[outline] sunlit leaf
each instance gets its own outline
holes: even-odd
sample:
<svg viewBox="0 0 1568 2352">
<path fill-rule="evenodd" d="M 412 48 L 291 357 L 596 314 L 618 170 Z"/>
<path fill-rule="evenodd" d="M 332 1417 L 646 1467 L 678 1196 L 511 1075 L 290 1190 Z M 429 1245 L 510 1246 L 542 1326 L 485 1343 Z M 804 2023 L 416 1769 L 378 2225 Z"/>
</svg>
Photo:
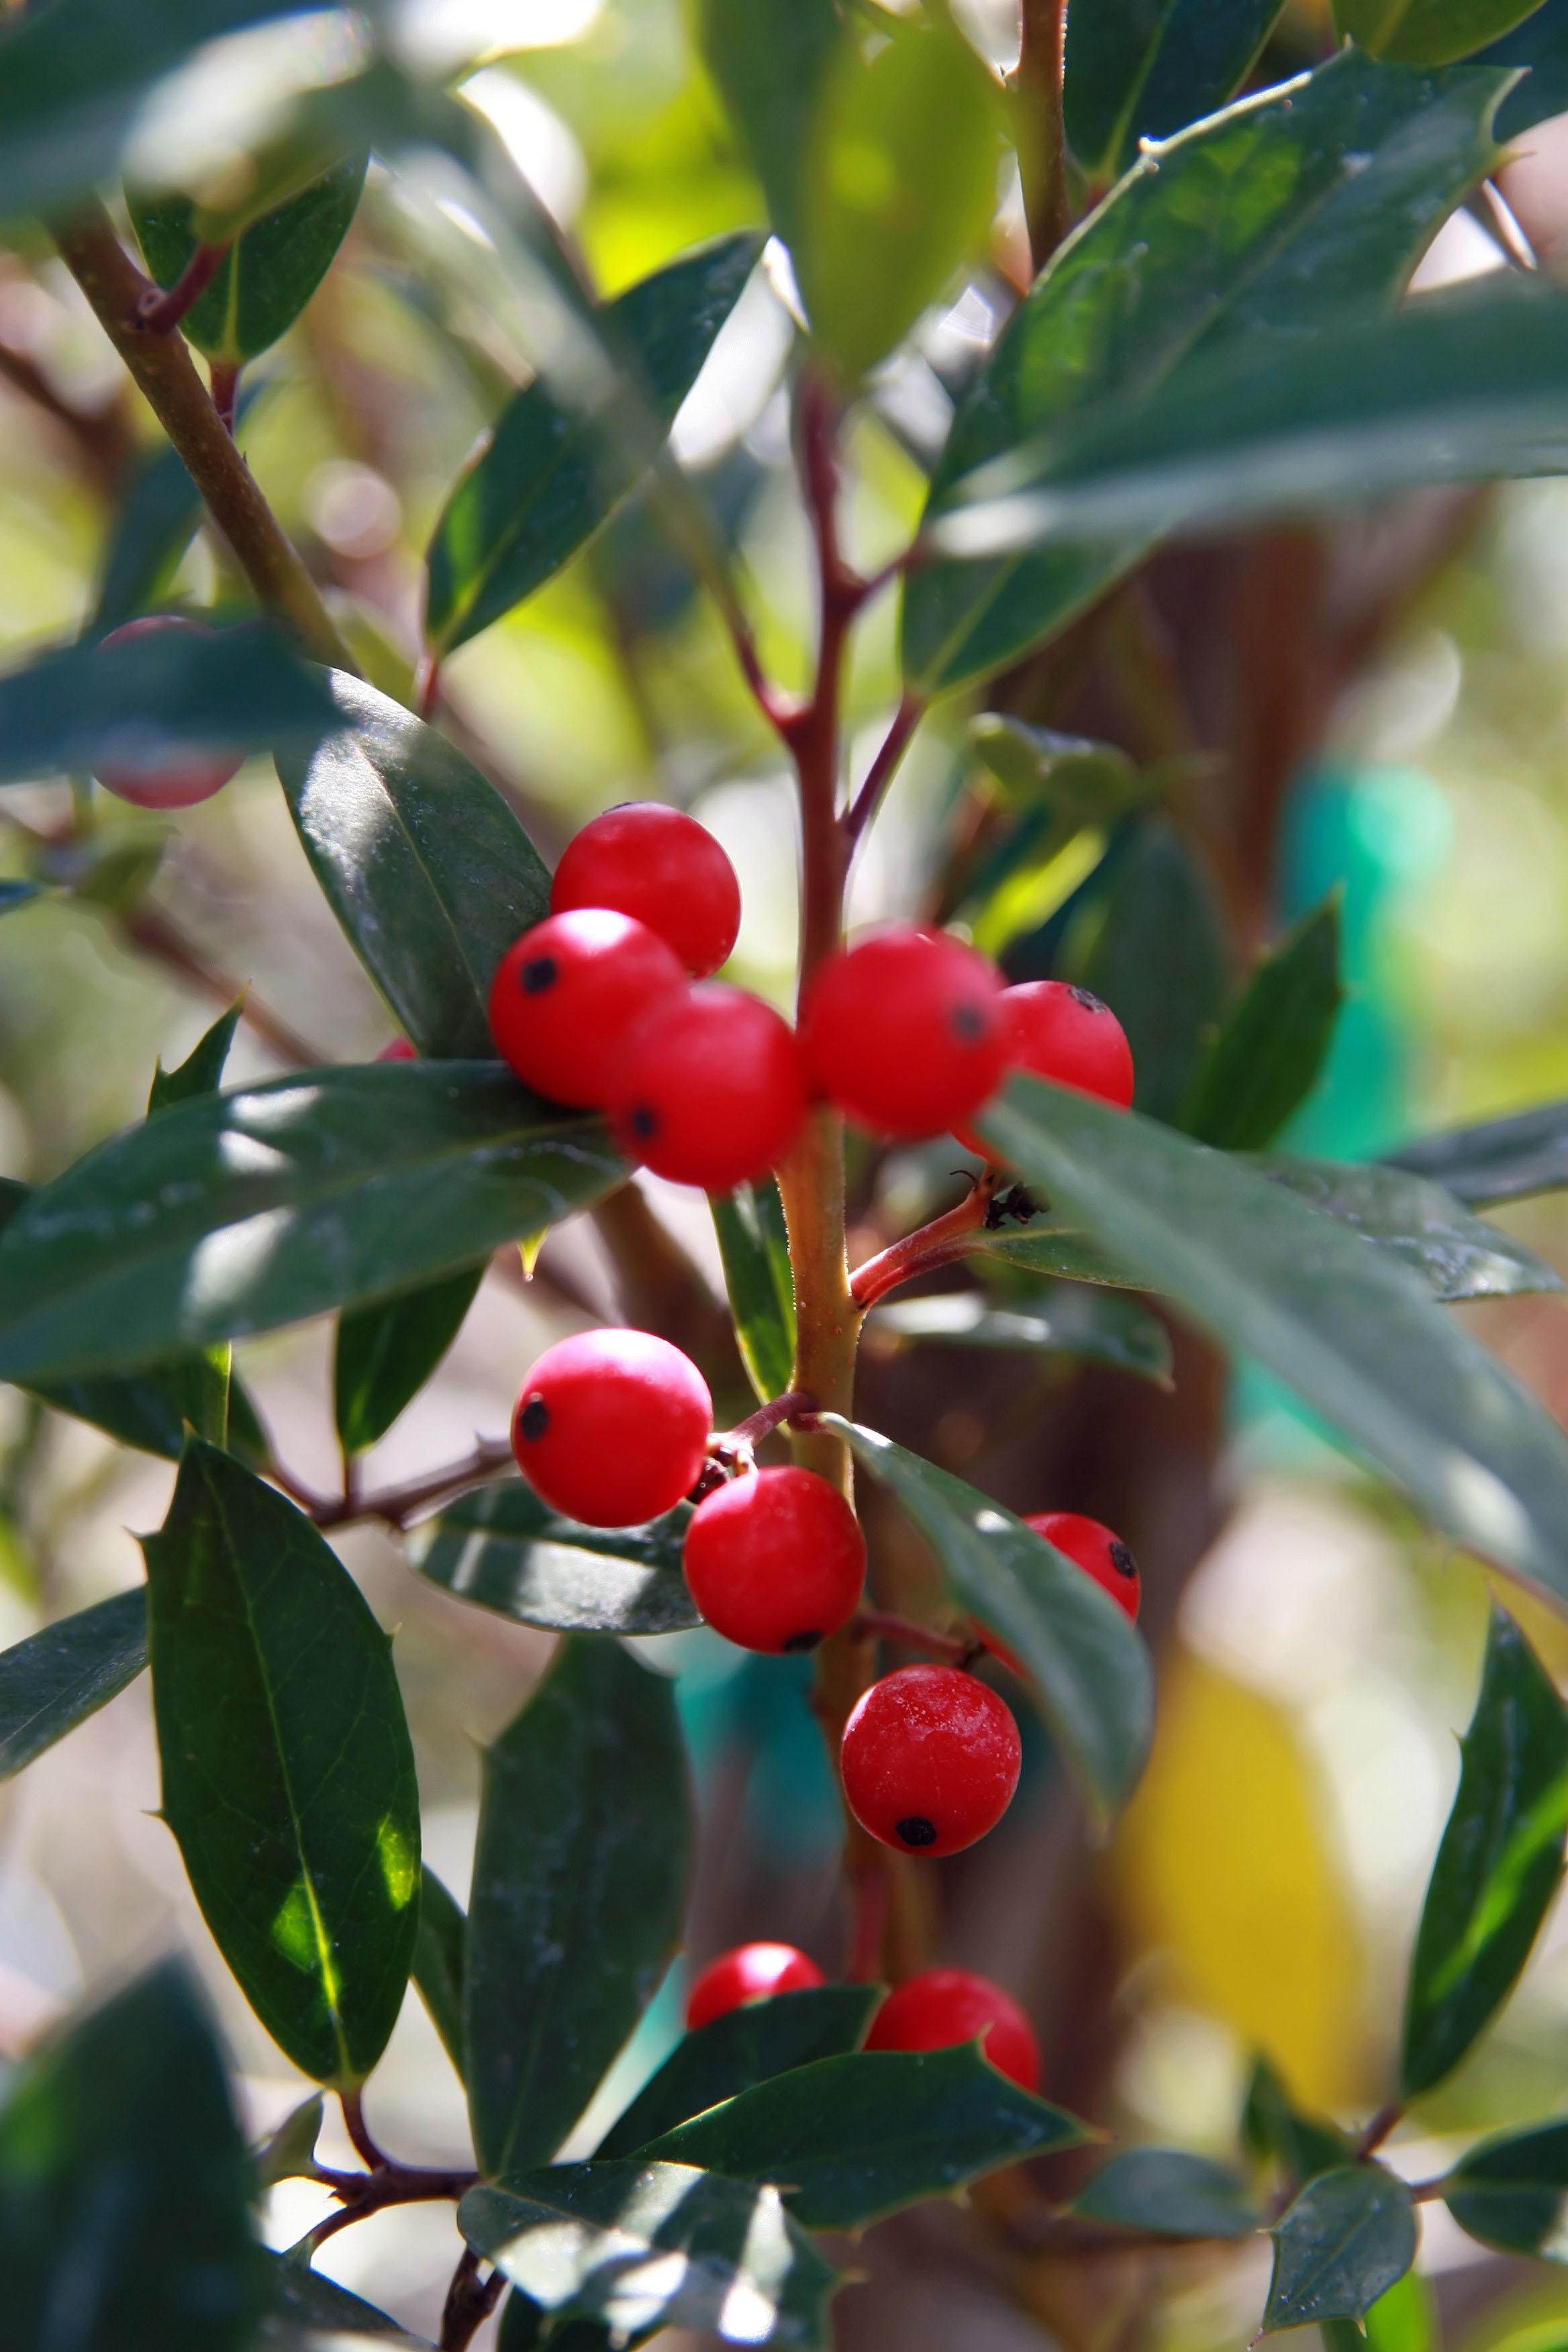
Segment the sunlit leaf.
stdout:
<svg viewBox="0 0 1568 2352">
<path fill-rule="evenodd" d="M 1341 37 L 1353 39 L 1371 54 L 1409 64 L 1444 65 L 1469 55 L 1507 33 L 1539 8 L 1542 0 L 1334 0 L 1334 20 Z"/>
<path fill-rule="evenodd" d="M 826 72 L 842 37 L 842 19 L 834 0 L 700 0 L 697 21 L 704 58 L 764 192 L 773 226 L 791 247 L 798 243 L 809 127 Z"/>
<path fill-rule="evenodd" d="M 447 1509 L 437 1523 L 433 1540 L 419 1564 L 422 1575 L 449 1592 L 519 1622 L 562 1632 L 651 1633 L 689 1629 L 701 1622 L 681 1576 L 681 1549 L 689 1513 L 685 1506 L 644 1528 L 605 1529 L 587 1527 L 553 1513 L 524 1481 L 510 1479 L 479 1488 Z"/>
<path fill-rule="evenodd" d="M 1223 105 L 1241 85 L 1281 10 L 1282 0 L 1081 0 L 1068 15 L 1064 62 L 1064 125 L 1069 144 L 1083 169 L 1100 181 L 1114 180 L 1134 159 L 1142 139 L 1163 139 Z"/>
<path fill-rule="evenodd" d="M 354 217 L 368 162 L 363 154 L 334 166 L 247 226 L 232 245 L 208 288 L 180 320 L 181 331 L 205 355 L 236 366 L 258 356 L 288 331 L 325 276 Z M 153 280 L 164 288 L 174 286 L 196 247 L 195 205 L 184 195 L 173 193 L 132 200 L 132 221 Z"/>
<path fill-rule="evenodd" d="M 710 1200 L 738 1343 L 752 1383 L 760 1400 L 765 1403 L 790 1389 L 795 1349 L 795 1310 L 786 1230 L 777 1184 L 770 1176 L 730 1193 L 714 1195 Z"/>
<path fill-rule="evenodd" d="M 1420 1276 L 1436 1298 L 1447 1302 L 1472 1297 L 1562 1290 L 1565 1285 L 1555 1269 L 1521 1241 L 1473 1215 L 1436 1183 L 1390 1166 L 1349 1164 L 1269 1152 L 1254 1163 L 1270 1179 L 1357 1233 Z"/>
</svg>

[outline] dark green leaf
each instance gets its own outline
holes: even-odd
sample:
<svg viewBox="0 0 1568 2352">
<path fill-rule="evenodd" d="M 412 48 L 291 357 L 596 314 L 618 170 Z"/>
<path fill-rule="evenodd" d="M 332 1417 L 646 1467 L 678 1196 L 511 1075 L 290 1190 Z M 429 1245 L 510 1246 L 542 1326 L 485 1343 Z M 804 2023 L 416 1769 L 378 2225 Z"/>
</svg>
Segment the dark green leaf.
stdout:
<svg viewBox="0 0 1568 2352">
<path fill-rule="evenodd" d="M 1169 822 L 1157 816 L 1145 823 L 1117 870 L 1096 938 L 1075 977 L 1110 1006 L 1126 1032 L 1133 1055 L 1137 1107 L 1154 1118 L 1174 1121 L 1193 1083 L 1207 1027 L 1218 1013 L 1229 977 L 1229 950 L 1224 919 L 1214 887 L 1194 853 Z"/>
<path fill-rule="evenodd" d="M 42 2044 L 12 2076 L 0 2118 L 0 2276 L 4 2276 L 5 2343 L 24 2352 L 248 2352 L 261 2306 L 265 2272 L 250 2231 L 250 2161 L 233 2110 L 220 2054 L 202 2000 L 181 1962 L 164 1962 Z"/>
<path fill-rule="evenodd" d="M 139 1675 L 147 1662 L 147 1601 L 141 1587 L 119 1594 L 43 1629 L 0 1654 L 0 1780 L 13 1776 L 105 1704 Z"/>
<path fill-rule="evenodd" d="M 1349 2156 L 1349 2143 L 1334 2124 L 1298 2109 L 1275 2068 L 1266 2057 L 1255 2060 L 1241 2117 L 1241 2135 L 1246 2147 L 1259 2163 L 1274 2163 L 1288 2185 L 1298 2188 L 1320 2174 L 1342 2166 Z"/>
<path fill-rule="evenodd" d="M 1091 2219 L 1173 2237 L 1237 2239 L 1248 2235 L 1261 2224 L 1241 2181 L 1230 2169 L 1205 2158 L 1179 2149 L 1140 2147 L 1113 2155 L 1073 2200 L 1071 2211 Z"/>
<path fill-rule="evenodd" d="M 1158 1318 L 1134 1301 L 1078 1283 L 1064 1282 L 1043 1286 L 1037 1293 L 998 1304 L 975 1292 L 947 1293 L 900 1302 L 876 1309 L 867 1322 L 869 1332 L 900 1339 L 973 1347 L 1037 1349 L 1105 1362 L 1169 1386 L 1173 1355 L 1168 1332 Z"/>
<path fill-rule="evenodd" d="M 447 1509 L 437 1523 L 434 1540 L 419 1564 L 422 1576 L 457 1595 L 520 1622 L 562 1632 L 644 1633 L 688 1630 L 701 1622 L 681 1575 L 681 1549 L 688 1514 L 684 1507 L 645 1528 L 610 1530 L 590 1528 L 557 1516 L 521 1480 L 509 1480 L 478 1489 Z"/>
<path fill-rule="evenodd" d="M 1301 2326 L 1331 2316 L 1359 2316 L 1410 2268 L 1416 2247 L 1416 2224 L 1409 2195 L 1405 2186 L 1374 2164 L 1343 2166 L 1312 2179 L 1275 2227 L 1275 2263 L 1264 2322 L 1266 2331 Z"/>
<path fill-rule="evenodd" d="M 802 192 L 807 165 L 807 138 L 823 82 L 841 37 L 841 20 L 835 0 L 700 0 L 698 22 L 704 58 L 764 192 L 773 226 L 792 247 L 799 242 Z"/>
<path fill-rule="evenodd" d="M 1496 119 L 1496 132 L 1500 141 L 1511 142 L 1537 123 L 1568 109 L 1568 0 L 1545 0 L 1518 27 L 1477 54 L 1474 63 L 1523 70 L 1517 85 L 1504 98 Z"/>
<path fill-rule="evenodd" d="M 233 244 L 209 287 L 181 320 L 181 332 L 208 357 L 235 366 L 253 359 L 283 336 L 304 308 L 325 275 L 353 218 L 364 180 L 367 158 L 362 154 L 341 163 L 275 209 L 254 221 Z M 132 221 L 153 278 L 161 286 L 173 287 L 195 250 L 195 207 L 188 197 L 171 193 L 131 200 Z"/>
<path fill-rule="evenodd" d="M 817 2060 L 755 2085 L 664 2135 L 643 2152 L 648 2158 L 699 2165 L 733 2179 L 776 2183 L 794 2216 L 806 2228 L 854 2229 L 914 2202 L 951 2193 L 988 2170 L 1079 2143 L 1087 2134 L 1076 2119 L 1023 2090 L 988 2063 L 977 2043 L 919 2052 L 861 2052 Z"/>
<path fill-rule="evenodd" d="M 1202 1060 L 1181 1123 L 1199 1140 L 1229 1150 L 1256 1150 L 1268 1146 L 1311 1091 L 1326 1059 L 1343 992 L 1339 979 L 1340 924 L 1338 898 L 1333 897 L 1295 928 L 1254 970 Z"/>
<path fill-rule="evenodd" d="M 931 1549 L 953 1597 L 1008 1644 L 1023 1664 L 1055 1737 L 1093 1809 L 1104 1814 L 1127 1799 L 1142 1769 L 1153 1724 L 1152 1676 L 1147 1651 L 1124 1612 L 1073 1563 L 989 1497 L 874 1432 L 827 1414 L 822 1421 L 847 1439 L 858 1459 L 889 1487 Z"/>
<path fill-rule="evenodd" d="M 104 556 L 97 602 L 91 623 L 93 635 L 103 635 L 143 613 L 168 592 L 179 562 L 200 524 L 204 511 L 200 495 L 177 451 L 165 446 L 143 459 L 122 496 Z"/>
<path fill-rule="evenodd" d="M 377 1306 L 344 1313 L 338 1327 L 333 1366 L 335 1424 L 343 1449 L 352 1454 L 370 1447 L 388 1430 L 436 1370 L 458 1335 L 486 1271 L 483 1263 Z"/>
<path fill-rule="evenodd" d="M 324 2118 L 324 2099 L 319 2091 L 300 2104 L 256 2152 L 256 2168 L 258 2184 L 264 2189 L 288 2179 L 314 2177 L 319 2170 L 315 2151 Z"/>
<path fill-rule="evenodd" d="M 161 1109 L 219 1089 L 235 1032 L 244 1008 L 243 999 L 226 1011 L 205 1034 L 185 1061 L 173 1070 L 165 1072 L 160 1057 L 153 1080 L 148 1103 L 148 1116 Z"/>
<path fill-rule="evenodd" d="M 271 2292 L 272 2332 L 288 2339 L 361 2337 L 409 2348 L 409 2352 L 435 2352 L 426 2338 L 411 2334 L 394 2319 L 329 2278 L 282 2254 L 268 2256 Z"/>
<path fill-rule="evenodd" d="M 1070 147 L 1083 169 L 1098 181 L 1112 181 L 1134 161 L 1142 139 L 1162 140 L 1223 106 L 1242 84 L 1281 11 L 1283 0 L 1088 0 L 1068 14 L 1064 80 L 1064 126 Z"/>
<path fill-rule="evenodd" d="M 1444 2193 L 1450 2212 L 1470 2237 L 1500 2250 L 1558 2260 L 1568 2258 L 1568 2242 L 1562 2226 L 1568 2192 L 1568 2124 L 1557 2123 L 1522 2133 L 1497 2135 L 1471 2148 L 1453 2168 Z"/>
<path fill-rule="evenodd" d="M 881 1996 L 879 1988 L 856 1985 L 828 1985 L 742 2005 L 686 2035 L 606 2135 L 595 2155 L 598 2160 L 642 2152 L 658 2136 L 758 2084 L 817 2061 L 857 2051 Z"/>
<path fill-rule="evenodd" d="M 29 1391 L 57 1410 L 85 1422 L 130 1446 L 175 1461 L 181 1456 L 188 1427 L 224 1443 L 224 1407 L 235 1395 L 227 1343 L 136 1374 L 28 1384 Z"/>
<path fill-rule="evenodd" d="M 498 421 L 488 447 L 455 487 L 437 527 L 428 552 L 427 637 L 433 650 L 446 654 L 490 625 L 562 567 L 635 486 L 656 454 L 657 446 L 630 416 L 598 418 L 566 406 L 540 378 L 514 396 Z M 762 240 L 743 233 L 697 249 L 635 286 L 598 314 L 603 341 L 622 361 L 657 429 L 667 432 L 754 268 Z"/>
<path fill-rule="evenodd" d="M 1470 1207 L 1482 1206 L 1568 1186 L 1568 1102 L 1552 1102 L 1511 1116 L 1450 1130 L 1418 1140 L 1388 1156 L 1387 1163 L 1435 1180 L 1447 1192 Z"/>
<path fill-rule="evenodd" d="M 536 1103 L 497 1064 L 389 1064 L 323 1069 L 177 1107 L 108 1142 L 32 1197 L 0 1236 L 0 1378 L 31 1382 L 155 1362 L 177 1351 L 380 1297 L 471 1263 L 476 1251 L 530 1237 L 612 1187 L 623 1173 L 596 1124 Z"/>
<path fill-rule="evenodd" d="M 517 1717 L 487 1751 L 466 1950 L 463 2042 L 468 2056 L 470 2113 L 480 2166 L 488 2171 L 516 2171 L 554 2153 L 582 2112 L 659 1982 L 679 1936 L 689 1833 L 685 1759 L 670 1683 L 638 1665 L 616 1643 L 573 1636 L 562 1643 L 546 1675 Z"/>
<path fill-rule="evenodd" d="M 1432 1873 L 1411 1965 L 1401 2072 L 1402 2093 L 1408 2097 L 1428 2090 L 1457 2064 L 1512 1990 L 1561 1879 L 1568 1817 L 1568 1711 L 1513 1619 L 1494 1607 L 1477 1708 L 1463 1743 L 1459 1786 Z"/>
<path fill-rule="evenodd" d="M 1431 1299 L 1409 1269 L 1238 1161 L 1129 1113 L 1020 1075 L 977 1120 L 990 1146 L 1079 1220 L 1150 1287 L 1163 1291 L 1223 1345 L 1255 1354 L 1355 1447 L 1400 1484 L 1459 1542 L 1568 1600 L 1568 1447 L 1540 1406 Z"/>
<path fill-rule="evenodd" d="M 1342 37 L 1353 39 L 1371 54 L 1410 64 L 1441 65 L 1465 58 L 1511 30 L 1541 5 L 1541 0 L 1334 0 L 1334 21 Z"/>
<path fill-rule="evenodd" d="M 350 942 L 420 1055 L 454 1057 L 491 1053 L 487 1001 L 494 971 L 514 939 L 548 913 L 549 877 L 532 845 L 499 793 L 442 735 L 364 683 L 333 672 L 330 690 L 343 726 L 309 761 L 282 759 L 279 771 L 308 857 Z"/>
<path fill-rule="evenodd" d="M 1420 1276 L 1437 1299 L 1449 1302 L 1470 1297 L 1563 1290 L 1564 1283 L 1555 1269 L 1523 1244 L 1471 1214 L 1437 1184 L 1392 1167 L 1316 1160 L 1283 1154 L 1268 1154 L 1257 1162 L 1262 1172 L 1325 1213 L 1348 1225 Z"/>
<path fill-rule="evenodd" d="M 782 1203 L 774 1179 L 767 1177 L 731 1193 L 712 1196 L 710 1202 L 722 1260 L 730 1304 L 742 1359 L 758 1398 L 764 1403 L 788 1391 L 792 1381 L 796 1340 L 794 1288 Z"/>
<path fill-rule="evenodd" d="M 458 2212 L 468 2242 L 558 2319 L 603 2319 L 621 2336 L 640 2336 L 661 2326 L 685 2326 L 749 2346 L 782 2345 L 825 2352 L 828 2342 L 826 2307 L 837 2276 L 784 2210 L 777 2192 L 673 2164 L 632 2161 L 567 2165 L 511 2178 L 504 2188 L 482 2186 L 467 2192 Z"/>
<path fill-rule="evenodd" d="M 1134 1289 L 1144 1287 L 1139 1278 L 1116 1264 L 1086 1229 L 1081 1221 L 1053 1209 L 1037 1211 L 1016 1223 L 1010 1222 L 983 1233 L 976 1242 L 976 1251 L 1011 1265 L 1085 1284 Z"/>
<path fill-rule="evenodd" d="M 465 2072 L 462 2030 L 462 2009 L 466 1916 L 455 1898 L 426 1864 L 422 1867 L 419 1920 L 412 1963 L 412 1979 L 460 2079 Z"/>
<path fill-rule="evenodd" d="M 213 1937 L 261 2021 L 302 2073 L 341 2087 L 363 2081 L 386 2045 L 406 1987 L 418 1918 L 419 1816 L 413 1753 L 387 1638 L 330 1548 L 294 1505 L 213 1446 L 191 1441 L 163 1529 L 145 1540 L 154 1703 L 163 1778 L 163 1808 Z"/>
</svg>

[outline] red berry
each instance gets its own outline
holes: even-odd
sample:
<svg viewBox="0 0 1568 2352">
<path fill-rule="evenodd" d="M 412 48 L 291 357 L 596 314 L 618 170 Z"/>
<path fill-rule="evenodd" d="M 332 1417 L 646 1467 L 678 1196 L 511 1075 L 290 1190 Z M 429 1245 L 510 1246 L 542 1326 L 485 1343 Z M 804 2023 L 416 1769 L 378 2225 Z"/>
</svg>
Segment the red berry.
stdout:
<svg viewBox="0 0 1568 2352">
<path fill-rule="evenodd" d="M 868 1832 L 892 1847 L 942 1857 L 967 1847 L 995 1825 L 1012 1799 L 1020 1771 L 1021 1751 L 1016 1724 L 1005 1701 L 973 1676 L 952 1667 L 920 1664 L 900 1669 L 874 1684 L 858 1700 L 846 1726 L 839 1759 L 845 1795 L 851 1811 Z"/>
<path fill-rule="evenodd" d="M 829 959 L 811 986 L 804 1015 L 803 1040 L 811 1071 L 823 1091 L 853 1118 L 874 1132 L 905 1139 L 937 1134 L 971 1115 L 992 1094 L 1006 1066 L 1001 979 L 985 957 L 947 935 L 892 927 Z"/>
<path fill-rule="evenodd" d="M 995 2067 L 1028 2092 L 1038 2091 L 1041 2061 L 1036 2033 L 1021 2009 L 1004 1990 L 982 1975 L 958 1969 L 935 1969 L 910 1978 L 889 1993 L 874 2018 L 864 2045 L 868 2050 L 926 2051 L 969 2042 L 984 2035 L 984 2056 Z"/>
<path fill-rule="evenodd" d="M 1068 1512 L 1052 1512 L 1029 1516 L 1025 1523 L 1082 1569 L 1116 1601 L 1135 1622 L 1141 1605 L 1141 1579 L 1137 1564 L 1128 1546 L 1110 1528 L 1088 1516 Z"/>
<path fill-rule="evenodd" d="M 520 1467 L 542 1499 L 557 1511 L 591 1526 L 621 1527 L 641 1524 L 672 1508 L 689 1492 L 703 1467 L 713 1420 L 710 1393 L 697 1368 L 680 1350 L 653 1334 L 633 1329 L 597 1329 L 559 1340 L 538 1360 L 522 1385 L 512 1423 L 512 1446 Z"/>
<path fill-rule="evenodd" d="M 815 1989 L 826 1983 L 823 1973 L 805 1953 L 787 1944 L 761 1941 L 740 1946 L 720 1956 L 700 1973 L 691 1987 L 687 2004 L 687 2028 L 695 2031 L 740 2006 L 781 1993 Z"/>
<path fill-rule="evenodd" d="M 405 1036 L 397 1036 L 388 1043 L 376 1056 L 378 1062 L 416 1061 L 418 1057 L 416 1049 L 410 1040 Z"/>
<path fill-rule="evenodd" d="M 618 1142 L 627 1153 L 662 1177 L 720 1193 L 764 1174 L 791 1149 L 806 1113 L 807 1093 L 799 1044 L 785 1020 L 760 999 L 721 982 L 705 982 L 664 998 L 635 1026 L 613 1078 L 606 1101 Z"/>
<path fill-rule="evenodd" d="M 102 788 L 129 803 L 146 809 L 165 810 L 194 805 L 213 796 L 231 780 L 243 764 L 243 756 L 185 748 L 173 754 L 151 750 L 147 756 L 103 763 L 93 772 Z M 144 636 L 178 630 L 205 636 L 213 634 L 201 624 L 181 615 L 162 614 L 141 617 L 114 629 L 100 641 L 104 648 Z"/>
<path fill-rule="evenodd" d="M 689 1525 L 682 1550 L 687 1584 L 706 1622 L 742 1648 L 774 1654 L 809 1650 L 845 1623 L 856 1609 L 865 1573 L 866 1544 L 855 1513 L 844 1496 L 823 1477 L 805 1468 L 784 1465 L 743 1475 L 702 1500 Z"/>
<path fill-rule="evenodd" d="M 555 873 L 550 899 L 552 914 L 583 908 L 609 908 L 636 919 L 664 939 L 693 976 L 703 979 L 718 970 L 733 949 L 741 919 L 741 893 L 733 866 L 721 846 L 701 824 L 683 813 L 655 802 L 634 802 L 613 808 L 584 827 L 566 847 Z"/>
<path fill-rule="evenodd" d="M 610 909 L 582 909 L 550 917 L 523 934 L 503 957 L 491 987 L 489 1019 L 498 1052 L 524 1084 L 556 1102 L 601 1108 L 629 1032 L 652 1004 L 685 987 L 685 975 L 671 948 L 643 924 Z"/>
<path fill-rule="evenodd" d="M 1009 1065 L 1125 1109 L 1131 1106 L 1135 1085 L 1131 1052 L 1121 1024 L 1110 1008 L 1087 990 L 1056 980 L 1014 985 L 1003 992 L 1002 1006 L 1009 1040 Z M 957 1140 L 984 1157 L 991 1157 L 989 1147 L 971 1130 L 960 1129 Z"/>
</svg>

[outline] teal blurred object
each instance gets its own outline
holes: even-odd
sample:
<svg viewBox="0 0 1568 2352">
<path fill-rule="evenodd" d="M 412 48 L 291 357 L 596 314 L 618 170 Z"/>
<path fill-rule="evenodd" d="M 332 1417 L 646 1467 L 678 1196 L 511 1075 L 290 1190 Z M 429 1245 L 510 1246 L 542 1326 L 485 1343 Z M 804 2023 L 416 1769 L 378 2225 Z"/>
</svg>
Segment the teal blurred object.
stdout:
<svg viewBox="0 0 1568 2352">
<path fill-rule="evenodd" d="M 683 1646 L 676 1697 L 700 1798 L 716 1770 L 727 1764 L 744 1774 L 742 1835 L 763 1840 L 785 1865 L 806 1868 L 837 1852 L 843 1830 L 838 1792 L 811 1702 L 812 1663 L 809 1657 L 770 1657 L 737 1650 L 704 1631 L 667 1638 Z"/>
</svg>

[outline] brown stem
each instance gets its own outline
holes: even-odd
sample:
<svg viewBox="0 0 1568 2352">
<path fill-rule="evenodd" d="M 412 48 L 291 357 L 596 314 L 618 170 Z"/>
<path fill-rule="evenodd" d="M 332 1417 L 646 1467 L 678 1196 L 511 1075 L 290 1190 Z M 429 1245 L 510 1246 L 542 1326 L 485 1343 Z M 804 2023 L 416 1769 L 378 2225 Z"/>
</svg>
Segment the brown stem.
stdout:
<svg viewBox="0 0 1568 2352">
<path fill-rule="evenodd" d="M 992 1168 L 975 1184 L 966 1198 L 950 1210 L 860 1265 L 849 1284 L 855 1306 L 863 1313 L 899 1286 L 970 1253 L 974 1246 L 973 1234 L 984 1229 L 991 1199 L 1004 1178 L 1001 1172 Z"/>
<path fill-rule="evenodd" d="M 1381 2147 L 1404 2117 L 1405 2110 L 1403 2104 L 1397 2101 L 1385 2104 L 1371 2119 L 1355 2145 L 1353 2153 L 1357 2160 L 1365 2160 Z"/>
<path fill-rule="evenodd" d="M 858 1638 L 888 1640 L 907 1647 L 921 1650 L 957 1665 L 973 1659 L 983 1646 L 956 1636 L 946 1635 L 899 1615 L 877 1611 L 859 1611 L 852 1621 L 850 1629 Z"/>
<path fill-rule="evenodd" d="M 887 734 L 845 819 L 845 829 L 852 849 L 870 824 L 926 709 L 923 699 L 907 691 L 900 703 Z"/>
<path fill-rule="evenodd" d="M 339 2097 L 348 2136 L 355 2150 L 371 2172 L 387 2168 L 389 2160 L 370 2134 L 364 2115 L 362 2091 L 357 2087 L 340 2091 Z"/>
<path fill-rule="evenodd" d="M 356 1492 L 351 1483 L 342 1496 L 321 1497 L 274 1465 L 272 1477 L 321 1530 L 371 1520 L 379 1521 L 401 1532 L 435 1506 L 453 1498 L 511 1464 L 512 1451 L 509 1440 L 480 1441 L 468 1456 L 421 1479 L 365 1494 Z"/>
<path fill-rule="evenodd" d="M 805 1391 L 793 1388 L 763 1405 L 724 1434 L 717 1444 L 724 1451 L 752 1447 L 784 1424 L 795 1423 L 798 1417 L 813 1415 L 818 1409 L 815 1399 Z"/>
<path fill-rule="evenodd" d="M 209 366 L 209 383 L 210 394 L 218 416 L 231 437 L 235 433 L 241 365 L 237 362 L 213 361 Z"/>
<path fill-rule="evenodd" d="M 443 2312 L 438 2352 L 465 2352 L 475 2333 L 493 2310 L 506 2284 L 504 2273 L 495 2269 L 486 2280 L 479 2277 L 479 2259 L 471 2248 L 466 2247 L 453 2273 Z"/>
<path fill-rule="evenodd" d="M 156 335 L 171 334 L 207 289 L 226 257 L 230 247 L 197 243 L 175 284 L 166 290 L 151 284 L 139 294 L 130 314 L 131 323 L 143 333 Z"/>
<path fill-rule="evenodd" d="M 1062 109 L 1066 0 L 1023 0 L 1021 50 L 1015 85 L 1020 107 L 1019 152 L 1033 269 L 1037 276 L 1071 226 L 1066 178 L 1066 150 Z"/>
</svg>

